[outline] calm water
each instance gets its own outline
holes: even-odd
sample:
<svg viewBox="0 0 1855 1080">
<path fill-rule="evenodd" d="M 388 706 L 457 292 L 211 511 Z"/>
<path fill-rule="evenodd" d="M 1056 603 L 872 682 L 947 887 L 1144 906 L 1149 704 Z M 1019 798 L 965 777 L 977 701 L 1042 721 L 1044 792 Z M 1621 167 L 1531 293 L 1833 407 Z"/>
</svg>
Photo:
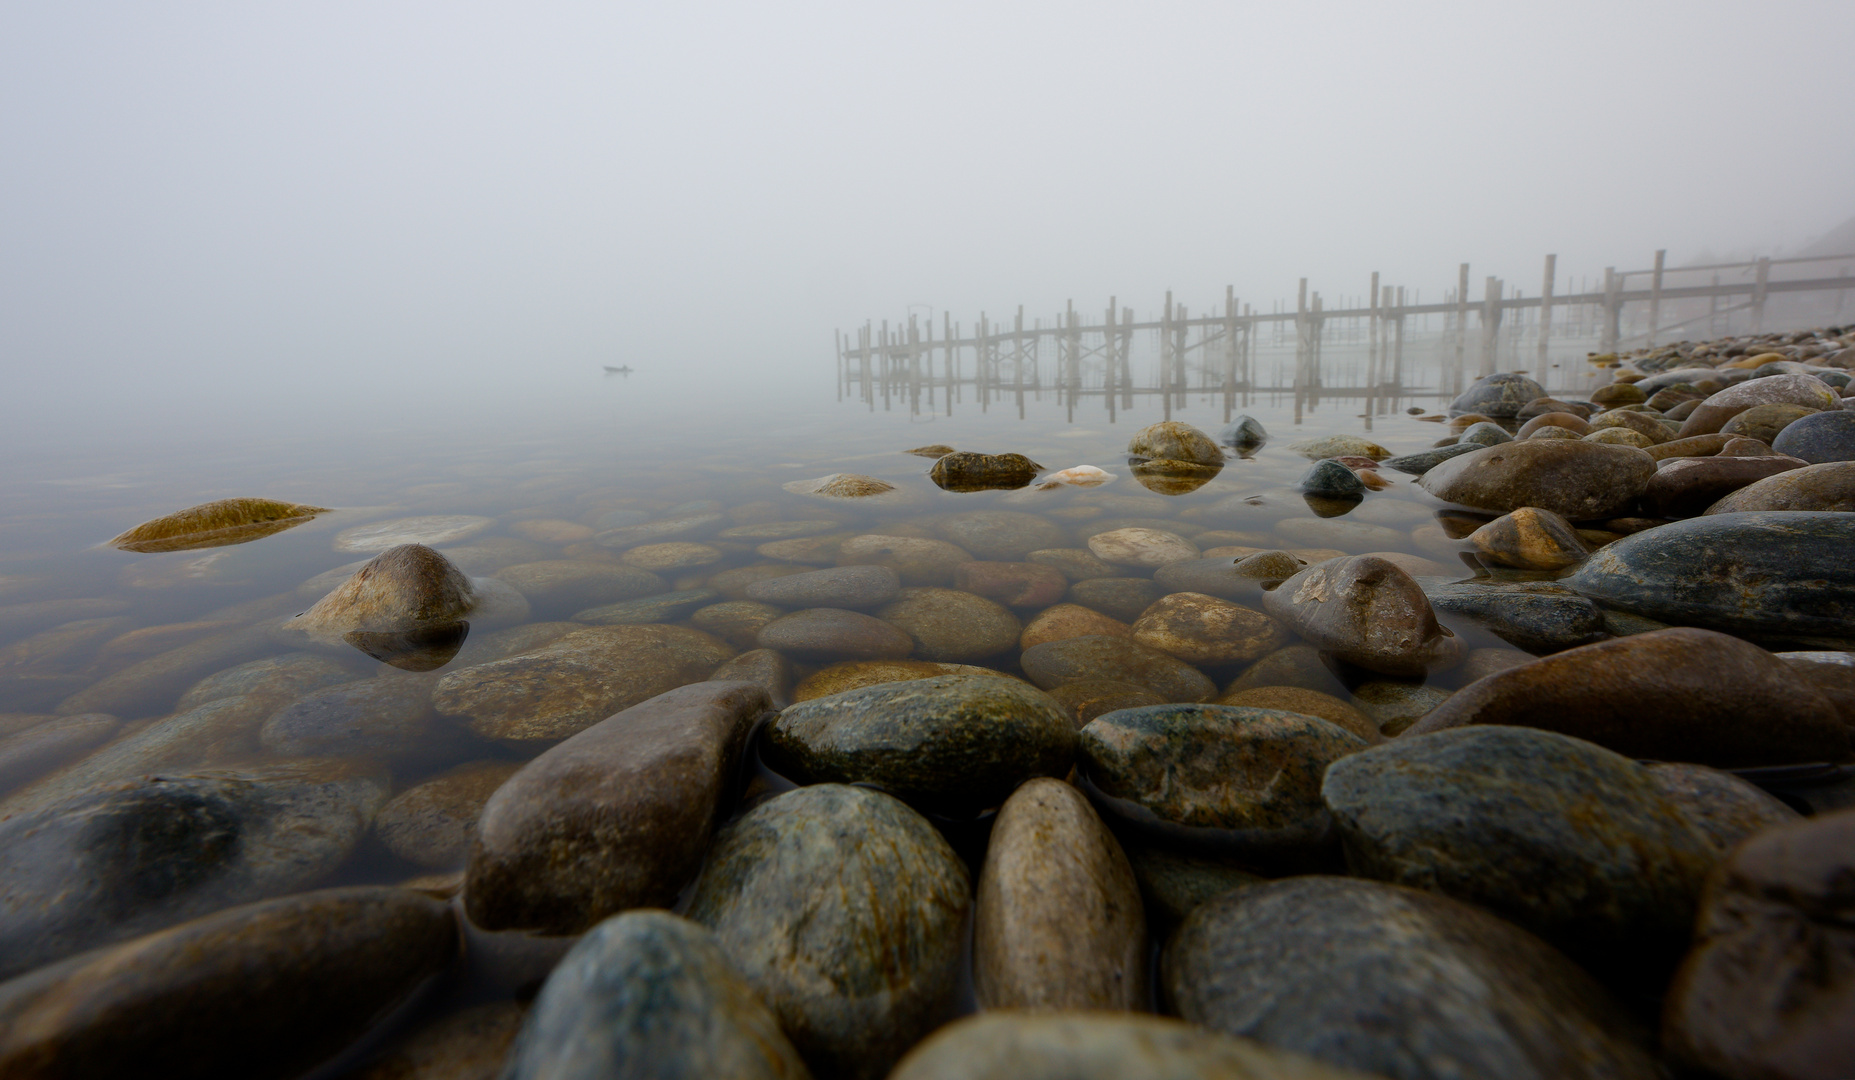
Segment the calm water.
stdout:
<svg viewBox="0 0 1855 1080">
<path fill-rule="evenodd" d="M 527 383 L 450 389 L 440 401 L 284 408 L 231 398 L 129 424 L 66 424 L 63 440 L 44 436 L 59 425 L 42 420 L 32 437 L 13 434 L 14 461 L 0 488 L 0 713 L 44 714 L 87 683 L 204 634 L 179 624 L 245 622 L 258 632 L 307 607 L 320 594 L 303 583 L 363 557 L 334 550 L 333 536 L 354 525 L 414 515 L 461 514 L 489 516 L 496 524 L 466 544 L 498 537 L 521 539 L 523 561 L 585 556 L 585 549 L 522 537 L 522 523 L 545 520 L 590 524 L 616 510 L 654 514 L 690 500 L 715 499 L 744 521 L 840 518 L 850 531 L 931 525 L 935 514 L 991 508 L 1047 514 L 1082 548 L 1096 521 L 1164 518 L 1189 535 L 1258 547 L 1407 551 L 1471 573 L 1434 531 L 1436 503 L 1401 474 L 1347 515 L 1321 521 L 1293 488 L 1310 461 L 1286 448 L 1298 439 L 1337 433 L 1363 434 L 1398 454 L 1427 448 L 1450 429 L 1405 413 L 1413 405 L 1433 415 L 1447 405 L 1447 365 L 1412 348 L 1405 357 L 1407 392 L 1366 399 L 1326 393 L 1238 397 L 1230 411 L 1256 416 L 1272 435 L 1268 445 L 1190 493 L 1163 496 L 1143 488 L 1126 467 L 1125 446 L 1133 431 L 1168 415 L 1215 434 L 1227 416 L 1222 392 L 1187 391 L 1182 401 L 1143 393 L 1109 413 L 1099 394 L 1069 404 L 1050 387 L 1013 392 L 985 402 L 967 385 L 948 412 L 945 386 L 893 388 L 888 405 L 833 386 L 828 356 L 793 380 L 688 378 L 643 364 L 630 376 L 602 374 L 597 365 Z M 202 502 L 232 496 L 260 496 L 336 508 L 314 522 L 255 542 L 215 549 L 142 556 L 101 546 L 101 541 L 145 520 Z M 1094 464 L 1117 477 L 1100 488 L 947 493 L 928 480 L 930 460 L 903 452 L 933 442 L 971 451 L 1024 453 L 1051 470 Z M 109 634 L 54 656 L 27 658 L 13 645 L 80 616 L 21 605 L 78 599 L 108 601 Z M 878 476 L 900 489 L 880 504 L 789 495 L 781 484 L 836 471 Z M 404 881 L 428 873 L 369 839 L 327 884 Z M 1582 396 L 1593 384 L 1580 347 L 1571 342 L 1547 365 L 1503 361 L 1501 370 L 1528 369 L 1562 396 Z M 767 561 L 750 543 L 733 543 L 718 564 L 664 574 L 674 588 L 693 588 L 722 570 Z M 479 745 L 395 768 L 395 791 L 495 750 Z M 1359 383 L 1363 355 L 1329 347 L 1322 380 L 1330 387 Z M 165 716 L 179 695 L 156 687 L 121 719 L 135 721 Z M 462 998 L 493 997 L 522 976 L 477 972 Z M 1444 619 L 1471 647 L 1503 644 L 1471 625 Z M 379 666 L 355 650 L 331 652 L 363 679 Z M 1292 366 L 1292 355 L 1263 355 L 1258 376 Z M 536 610 L 534 618 L 564 619 L 570 611 Z M 1014 668 L 1015 650 L 992 663 Z"/>
</svg>

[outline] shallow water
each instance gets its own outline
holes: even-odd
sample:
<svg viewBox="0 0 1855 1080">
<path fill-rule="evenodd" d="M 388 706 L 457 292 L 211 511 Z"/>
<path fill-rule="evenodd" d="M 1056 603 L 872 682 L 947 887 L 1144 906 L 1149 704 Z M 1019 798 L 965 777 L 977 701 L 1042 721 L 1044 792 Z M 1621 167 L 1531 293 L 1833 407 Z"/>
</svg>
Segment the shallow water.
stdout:
<svg viewBox="0 0 1855 1080">
<path fill-rule="evenodd" d="M 605 375 L 595 366 L 543 394 L 516 395 L 462 427 L 430 412 L 366 413 L 345 420 L 252 422 L 249 409 L 223 433 L 202 415 L 85 451 L 37 441 L 0 483 L 0 714 L 45 714 L 97 679 L 231 625 L 258 635 L 317 600 L 311 580 L 368 556 L 335 550 L 336 535 L 359 525 L 424 514 L 491 517 L 489 528 L 448 548 L 511 540 L 504 562 L 613 556 L 581 541 L 535 540 L 534 521 L 591 525 L 619 511 L 644 520 L 696 499 L 720 502 L 736 524 L 832 518 L 846 531 L 930 534 L 937 515 L 990 508 L 1046 515 L 1077 548 L 1103 523 L 1145 518 L 1222 545 L 1361 552 L 1395 550 L 1434 560 L 1465 578 L 1475 571 L 1436 530 L 1437 502 L 1401 473 L 1346 514 L 1323 518 L 1294 488 L 1311 461 L 1287 448 L 1296 440 L 1339 433 L 1362 434 L 1398 455 L 1428 448 L 1450 428 L 1406 413 L 1414 406 L 1434 418 L 1453 394 L 1447 356 L 1406 356 L 1407 390 L 1368 399 L 1326 393 L 1248 396 L 1201 390 L 1117 400 L 1112 415 L 1100 394 L 1070 403 L 1048 385 L 981 401 L 977 387 L 961 387 L 949 411 L 946 386 L 893 387 L 888 402 L 831 385 L 828 361 L 786 384 L 762 379 L 732 387 L 643 367 L 629 376 Z M 253 495 L 334 508 L 308 524 L 240 545 L 151 555 L 119 551 L 101 542 L 138 523 L 206 500 Z M 1214 434 L 1233 412 L 1256 416 L 1271 434 L 1267 445 L 1188 493 L 1147 491 L 1126 466 L 1125 443 L 1136 429 L 1169 416 Z M 938 489 L 927 476 L 931 460 L 904 451 L 936 442 L 969 451 L 1023 453 L 1052 471 L 1093 464 L 1115 477 L 1100 487 L 954 493 Z M 323 885 L 400 882 L 431 874 L 368 838 Z M 1501 370 L 1530 369 L 1555 395 L 1581 397 L 1596 383 L 1578 343 L 1567 342 L 1546 367 L 1530 355 L 1499 364 Z M 396 793 L 466 761 L 522 754 L 469 740 L 391 765 Z M 497 996 L 533 979 L 532 969 L 479 958 L 469 978 L 421 1011 Z M 823 499 L 785 492 L 781 484 L 840 471 L 878 477 L 898 490 L 874 500 Z M 663 574 L 672 589 L 697 588 L 721 571 L 768 561 L 751 542 L 695 537 L 723 548 L 720 563 Z M 129 731 L 172 710 L 183 688 L 152 686 L 117 711 Z M 108 618 L 107 628 L 48 655 L 18 644 L 75 621 Z M 1363 355 L 1330 348 L 1324 378 L 1329 386 L 1357 384 Z M 378 663 L 354 648 L 322 649 L 359 680 L 379 671 Z M 1470 648 L 1505 644 L 1465 621 L 1442 618 Z M 963 854 L 984 849 L 982 826 L 946 827 Z M 535 606 L 532 619 L 566 619 L 575 608 Z M 238 661 L 290 652 L 292 645 L 264 645 Z M 1016 649 L 980 662 L 1015 671 Z M 1281 368 L 1282 357 L 1265 357 L 1259 372 Z M 494 576 L 494 559 L 466 569 Z M 1209 671 L 1221 687 L 1235 671 Z"/>
</svg>

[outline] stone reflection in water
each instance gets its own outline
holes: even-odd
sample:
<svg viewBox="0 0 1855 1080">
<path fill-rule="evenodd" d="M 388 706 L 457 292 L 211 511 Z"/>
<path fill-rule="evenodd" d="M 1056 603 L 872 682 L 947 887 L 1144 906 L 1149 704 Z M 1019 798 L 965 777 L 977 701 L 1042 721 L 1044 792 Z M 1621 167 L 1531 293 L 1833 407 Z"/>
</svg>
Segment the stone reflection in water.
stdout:
<svg viewBox="0 0 1855 1080">
<path fill-rule="evenodd" d="M 459 620 L 451 623 L 391 632 L 354 630 L 344 634 L 342 640 L 373 659 L 404 670 L 418 672 L 435 670 L 450 662 L 462 647 L 469 633 L 469 621 Z"/>
</svg>

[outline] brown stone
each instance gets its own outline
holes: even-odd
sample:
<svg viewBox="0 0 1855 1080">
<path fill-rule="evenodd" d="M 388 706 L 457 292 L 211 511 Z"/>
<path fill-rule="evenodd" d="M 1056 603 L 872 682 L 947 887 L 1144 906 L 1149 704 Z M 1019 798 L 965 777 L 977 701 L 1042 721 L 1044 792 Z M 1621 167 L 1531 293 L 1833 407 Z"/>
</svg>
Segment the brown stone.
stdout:
<svg viewBox="0 0 1855 1080">
<path fill-rule="evenodd" d="M 483 806 L 496 789 L 521 767 L 518 762 L 482 761 L 465 764 L 401 792 L 383 806 L 373 822 L 374 832 L 386 847 L 401 858 L 427 869 L 446 870 L 463 866 L 468 854 L 470 837 Z"/>
<path fill-rule="evenodd" d="M 325 508 L 258 498 L 230 498 L 202 504 L 146 522 L 108 541 L 109 546 L 129 551 L 146 553 L 179 551 L 249 542 L 304 523 L 329 510 Z"/>
<path fill-rule="evenodd" d="M 1522 507 L 1478 529 L 1468 537 L 1476 546 L 1485 560 L 1502 565 L 1535 570 L 1556 570 L 1575 565 L 1589 555 L 1590 548 L 1566 519 L 1552 512 L 1533 507 Z"/>
<path fill-rule="evenodd" d="M 1452 633 L 1438 623 L 1421 587 L 1405 572 L 1383 558 L 1356 556 L 1325 562 L 1298 573 L 1263 595 L 1264 610 L 1312 644 L 1358 666 L 1389 675 L 1414 676 L 1447 668 L 1459 659 L 1462 646 Z"/>
<path fill-rule="evenodd" d="M 1616 382 L 1597 389 L 1590 394 L 1589 399 L 1595 404 L 1608 409 L 1623 405 L 1638 404 L 1647 401 L 1647 395 L 1639 388 L 1630 383 Z"/>
<path fill-rule="evenodd" d="M 908 656 L 914 649 L 913 639 L 903 630 L 877 617 L 845 609 L 820 607 L 802 610 L 771 621 L 762 628 L 755 639 L 759 647 L 777 650 L 793 657 L 824 660 L 857 659 L 897 659 Z"/>
<path fill-rule="evenodd" d="M 1575 522 L 1610 517 L 1629 509 L 1655 471 L 1655 460 L 1640 449 L 1574 440 L 1527 440 L 1502 444 L 1454 457 L 1430 469 L 1419 480 L 1419 486 L 1437 498 L 1481 509 L 1505 512 L 1528 506 L 1549 510 Z"/>
<path fill-rule="evenodd" d="M 974 922 L 973 975 L 979 1008 L 1140 1010 L 1146 1003 L 1147 942 L 1141 897 L 1129 863 L 1114 835 L 1102 824 L 1085 796 L 1062 780 L 1035 777 L 1018 787 L 997 812 L 979 877 Z"/>
<path fill-rule="evenodd" d="M 1280 624 L 1261 612 L 1202 593 L 1180 592 L 1168 594 L 1149 607 L 1131 627 L 1134 640 L 1195 665 L 1219 666 L 1252 661 L 1287 644 L 1291 636 Z"/>
<path fill-rule="evenodd" d="M 1740 845 L 1710 879 L 1695 930 L 1696 943 L 1669 990 L 1663 1016 L 1663 1043 L 1674 1058 L 1711 1074 L 1736 1078 L 1776 1077 L 1823 1080 L 1847 1077 L 1855 1057 L 1855 884 L 1855 811 L 1846 810 L 1765 831 Z"/>
<path fill-rule="evenodd" d="M 1763 649 L 1730 635 L 1694 628 L 1671 628 L 1574 648 L 1490 676 L 1462 689 L 1406 731 L 1406 738 L 1470 724 L 1500 724 L 1539 728 L 1581 738 L 1630 757 L 1736 767 L 1847 759 L 1851 738 L 1832 705 L 1806 678 Z"/>
<path fill-rule="evenodd" d="M 1855 462 L 1829 462 L 1796 468 L 1756 481 L 1726 495 L 1705 510 L 1705 515 L 1756 511 L 1855 511 Z"/>
<path fill-rule="evenodd" d="M 1633 410 L 1616 410 L 1602 414 L 1591 422 L 1592 434 L 1604 430 L 1621 428 L 1634 431 L 1646 437 L 1653 446 L 1671 441 L 1676 437 L 1672 428 L 1646 413 Z"/>
<path fill-rule="evenodd" d="M 903 589 L 897 599 L 879 609 L 880 618 L 912 638 L 915 658 L 944 662 L 973 662 L 998 655 L 1016 648 L 1023 626 L 1007 608 L 983 597 L 953 589 L 922 587 Z"/>
<path fill-rule="evenodd" d="M 1720 456 L 1669 460 L 1661 464 L 1643 491 L 1642 506 L 1651 514 L 1671 518 L 1690 517 L 1702 514 L 1712 505 L 1734 491 L 1776 474 L 1804 467 L 1807 463 L 1800 459 L 1775 455 L 1756 457 L 1738 457 Z"/>
<path fill-rule="evenodd" d="M 1819 408 L 1787 403 L 1773 403 L 1754 406 L 1734 416 L 1719 429 L 1722 434 L 1752 438 L 1767 444 L 1772 443 L 1783 429 L 1794 421 L 1821 411 Z"/>
<path fill-rule="evenodd" d="M 472 922 L 486 929 L 527 929 L 556 934 L 579 934 L 614 912 L 640 906 L 668 907 L 696 874 L 737 772 L 745 740 L 759 718 L 773 708 L 764 691 L 750 683 L 708 683 L 681 687 L 620 712 L 544 752 L 499 788 L 484 807 L 469 856 L 465 901 Z"/>
<path fill-rule="evenodd" d="M 1673 458 L 1710 456 L 1719 453 L 1734 437 L 1715 433 L 1704 435 L 1674 439 L 1649 448 L 1645 452 L 1658 461 Z"/>
<path fill-rule="evenodd" d="M 496 1080 L 526 1014 L 527 1005 L 511 999 L 479 1005 L 454 1012 L 413 1031 L 352 1076 L 352 1080 Z"/>
<path fill-rule="evenodd" d="M 1068 581 L 1062 573 L 1050 567 L 1028 562 L 981 562 L 962 563 L 955 571 L 954 584 L 956 588 L 1011 607 L 1045 608 L 1060 601 L 1068 589 Z"/>
<path fill-rule="evenodd" d="M 1572 413 L 1553 412 L 1536 415 L 1521 425 L 1515 437 L 1519 439 L 1527 438 L 1543 427 L 1556 427 L 1572 431 L 1581 436 L 1590 432 L 1592 428 L 1585 418 Z"/>
<path fill-rule="evenodd" d="M 1264 686 L 1228 692 L 1216 699 L 1215 704 L 1285 711 L 1326 720 L 1373 744 L 1383 741 L 1377 722 L 1341 699 L 1319 691 L 1293 686 Z"/>
<path fill-rule="evenodd" d="M 1800 405 L 1819 410 L 1840 408 L 1840 400 L 1831 388 L 1813 376 L 1789 374 L 1756 378 L 1724 389 L 1706 399 L 1684 421 L 1679 435 L 1684 437 L 1720 431 L 1727 421 L 1757 405 L 1777 403 Z"/>
<path fill-rule="evenodd" d="M 1681 810 L 1723 855 L 1747 838 L 1772 827 L 1800 820 L 1801 814 L 1762 789 L 1732 774 L 1704 766 L 1685 763 L 1654 763 L 1648 766 L 1650 778 L 1658 792 Z"/>
<path fill-rule="evenodd" d="M 954 674 L 981 674 L 1007 678 L 1012 677 L 993 669 L 969 665 L 900 659 L 896 660 L 856 661 L 830 665 L 805 678 L 793 691 L 792 700 L 797 703 L 882 683 L 931 678 Z"/>
<path fill-rule="evenodd" d="M 847 539 L 838 547 L 837 565 L 882 565 L 896 571 L 905 585 L 943 585 L 951 583 L 957 566 L 973 560 L 973 556 L 964 549 L 946 541 L 927 538 L 877 535 L 864 535 Z"/>
<path fill-rule="evenodd" d="M 308 610 L 285 624 L 287 629 L 302 632 L 317 640 L 337 640 L 349 630 L 392 632 L 455 622 L 468 614 L 478 600 L 473 583 L 442 554 L 421 544 L 401 544 L 381 552 Z"/>
<path fill-rule="evenodd" d="M 767 694 L 776 707 L 783 708 L 792 703 L 793 665 L 788 658 L 775 650 L 758 649 L 745 652 L 725 662 L 714 670 L 709 677 L 710 681 L 745 681 L 760 686 Z"/>
<path fill-rule="evenodd" d="M 1048 691 L 1050 697 L 1064 707 L 1079 729 L 1100 715 L 1126 708 L 1134 708 L 1165 703 L 1165 699 L 1147 688 L 1130 683 L 1106 679 L 1084 679 L 1060 685 Z"/>
<path fill-rule="evenodd" d="M 1028 649 L 1047 642 L 1092 635 L 1132 637 L 1132 628 L 1128 624 L 1084 606 L 1065 602 L 1048 608 L 1031 619 L 1023 629 L 1019 642 L 1021 649 Z"/>
</svg>

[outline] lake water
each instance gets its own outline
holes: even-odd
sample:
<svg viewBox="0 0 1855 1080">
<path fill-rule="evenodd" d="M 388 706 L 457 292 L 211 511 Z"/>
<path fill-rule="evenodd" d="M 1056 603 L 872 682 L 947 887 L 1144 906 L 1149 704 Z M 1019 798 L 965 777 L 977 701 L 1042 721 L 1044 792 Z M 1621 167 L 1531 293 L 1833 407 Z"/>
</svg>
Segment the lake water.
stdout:
<svg viewBox="0 0 1855 1080">
<path fill-rule="evenodd" d="M 939 515 L 990 508 L 1046 515 L 1078 549 L 1101 523 L 1163 523 L 1203 545 L 1342 551 L 1404 551 L 1471 574 L 1435 521 L 1436 502 L 1398 472 L 1348 514 L 1311 506 L 1294 487 L 1311 462 L 1287 447 L 1298 439 L 1342 433 L 1363 435 L 1400 455 L 1429 447 L 1450 428 L 1406 413 L 1415 406 L 1434 419 L 1450 398 L 1449 354 L 1411 346 L 1404 360 L 1406 390 L 1368 398 L 1323 392 L 1238 395 L 1193 388 L 1174 398 L 1140 392 L 1110 408 L 1099 392 L 1071 402 L 1046 383 L 986 400 L 967 384 L 949 410 L 945 384 L 894 385 L 887 400 L 833 383 L 829 356 L 784 377 L 761 371 L 735 381 L 639 364 L 629 376 L 581 370 L 448 386 L 433 395 L 356 394 L 295 401 L 241 399 L 238 390 L 79 417 L 36 415 L 16 401 L 9 470 L 0 483 L 0 710 L 14 732 L 110 674 L 231 627 L 248 627 L 255 645 L 238 663 L 291 651 L 269 631 L 321 595 L 305 583 L 367 556 L 336 550 L 335 537 L 358 525 L 420 515 L 473 515 L 493 522 L 461 544 L 494 550 L 465 569 L 492 577 L 505 563 L 618 557 L 579 535 L 616 520 L 648 520 L 697 499 L 718 502 L 734 523 L 837 519 L 841 531 L 932 535 Z M 334 508 L 310 523 L 246 545 L 138 555 L 102 543 L 137 523 L 205 501 L 251 495 Z M 1268 444 L 1189 492 L 1151 492 L 1128 470 L 1125 447 L 1132 432 L 1168 416 L 1215 434 L 1232 412 L 1255 416 L 1271 434 Z M 1052 471 L 1093 464 L 1115 477 L 1101 487 L 951 493 L 929 480 L 930 459 L 904 452 L 926 444 L 1028 456 Z M 390 764 L 395 792 L 473 760 L 521 760 L 528 752 L 467 740 Z M 368 836 L 321 885 L 399 882 L 432 876 Z M 1564 341 L 1548 361 L 1503 360 L 1500 370 L 1530 369 L 1555 395 L 1580 398 L 1596 384 L 1580 342 Z M 671 589 L 701 588 L 721 572 L 768 562 L 755 541 L 693 536 L 721 549 L 720 561 L 663 574 Z M 898 490 L 877 500 L 829 500 L 786 492 L 784 483 L 839 472 L 876 476 Z M 118 711 L 125 737 L 172 711 L 186 687 L 160 685 L 132 697 Z M 504 994 L 524 979 L 520 962 L 478 973 L 442 1007 Z M 1364 352 L 1329 346 L 1321 379 L 1328 388 L 1360 382 Z M 360 680 L 382 669 L 360 651 L 337 646 L 323 652 Z M 1258 380 L 1292 379 L 1292 349 L 1259 357 Z M 1472 648 L 1505 644 L 1470 624 L 1443 619 Z M 564 620 L 584 604 L 535 603 L 530 619 Z M 13 800 L 65 762 L 52 762 L 0 794 Z M 83 620 L 100 620 L 95 631 L 44 644 Z M 974 662 L 1015 671 L 1016 650 Z M 1150 386 L 1151 358 L 1135 358 L 1136 381 Z"/>
</svg>

